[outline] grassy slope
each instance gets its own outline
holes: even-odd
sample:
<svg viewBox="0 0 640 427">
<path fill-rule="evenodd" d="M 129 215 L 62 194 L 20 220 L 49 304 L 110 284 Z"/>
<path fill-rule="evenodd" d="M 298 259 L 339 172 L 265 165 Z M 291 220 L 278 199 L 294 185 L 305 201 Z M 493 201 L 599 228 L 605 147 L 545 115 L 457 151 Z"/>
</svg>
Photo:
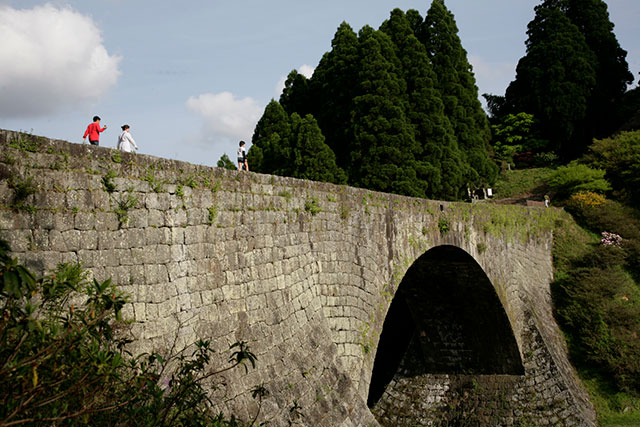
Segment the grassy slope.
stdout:
<svg viewBox="0 0 640 427">
<path fill-rule="evenodd" d="M 542 198 L 546 190 L 545 181 L 554 169 L 550 168 L 536 168 L 534 169 L 511 170 L 503 172 L 500 176 L 499 181 L 494 185 L 495 194 L 495 198 L 499 199 L 516 198 Z"/>
</svg>

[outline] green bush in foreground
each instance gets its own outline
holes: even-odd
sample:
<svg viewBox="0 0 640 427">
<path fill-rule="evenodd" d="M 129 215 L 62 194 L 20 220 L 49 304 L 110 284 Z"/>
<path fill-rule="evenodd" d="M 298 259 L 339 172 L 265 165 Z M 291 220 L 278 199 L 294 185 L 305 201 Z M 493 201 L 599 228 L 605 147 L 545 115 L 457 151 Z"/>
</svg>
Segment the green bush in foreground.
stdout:
<svg viewBox="0 0 640 427">
<path fill-rule="evenodd" d="M 212 372 L 208 367 L 213 352 L 208 341 L 198 341 L 189 355 L 183 352 L 165 358 L 156 353 L 133 357 L 125 348 L 130 341 L 125 337 L 121 311 L 127 299 L 109 282 L 88 281 L 79 265 L 61 264 L 55 273 L 39 279 L 8 255 L 9 249 L 7 242 L 0 240 L 0 425 L 116 425 L 171 426 L 191 425 L 234 426 L 240 425 L 234 418 L 228 419 L 211 411 L 212 403 L 206 388 L 217 374 L 248 362 L 254 367 L 256 358 L 243 341 L 233 345 L 228 367 Z M 261 401 L 267 391 L 260 386 L 252 394 Z"/>
</svg>

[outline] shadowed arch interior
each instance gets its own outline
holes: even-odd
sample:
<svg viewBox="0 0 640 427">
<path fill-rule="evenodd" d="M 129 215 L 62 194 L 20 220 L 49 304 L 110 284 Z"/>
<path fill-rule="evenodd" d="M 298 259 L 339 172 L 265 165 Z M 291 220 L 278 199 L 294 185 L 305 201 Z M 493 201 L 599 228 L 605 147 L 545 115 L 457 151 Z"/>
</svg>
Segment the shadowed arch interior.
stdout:
<svg viewBox="0 0 640 427">
<path fill-rule="evenodd" d="M 387 314 L 378 346 L 371 379 L 368 401 L 369 408 L 374 406 L 394 376 L 415 377 L 427 374 L 479 374 L 484 375 L 499 374 L 524 375 L 524 370 L 515 338 L 505 311 L 490 281 L 482 269 L 472 257 L 461 249 L 454 246 L 439 246 L 423 254 L 409 269 L 401 282 Z"/>
</svg>

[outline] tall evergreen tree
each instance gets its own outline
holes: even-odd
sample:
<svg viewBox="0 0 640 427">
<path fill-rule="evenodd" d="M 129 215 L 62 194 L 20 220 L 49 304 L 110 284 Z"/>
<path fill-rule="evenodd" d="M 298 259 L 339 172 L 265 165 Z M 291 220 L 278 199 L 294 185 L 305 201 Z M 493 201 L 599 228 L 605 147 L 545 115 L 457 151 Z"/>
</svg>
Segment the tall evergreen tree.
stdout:
<svg viewBox="0 0 640 427">
<path fill-rule="evenodd" d="M 354 136 L 349 133 L 350 128 L 347 124 L 351 121 L 352 102 L 357 84 L 359 59 L 358 54 L 358 40 L 356 32 L 344 21 L 337 30 L 331 44 L 333 49 L 325 54 L 314 71 L 314 74 L 309 83 L 309 90 L 308 95 L 311 107 L 310 111 L 316 119 L 326 138 L 327 143 L 336 155 L 336 161 L 341 168 L 347 169 L 350 163 L 350 146 Z"/>
<path fill-rule="evenodd" d="M 286 150 L 291 133 L 291 129 L 289 121 L 289 117 L 280 104 L 276 100 L 271 100 L 257 124 L 252 139 L 252 146 L 247 155 L 247 159 L 250 166 L 253 171 L 264 173 L 273 173 L 279 168 L 281 163 L 287 158 Z"/>
<path fill-rule="evenodd" d="M 609 136 L 616 128 L 615 108 L 626 91 L 629 84 L 633 83 L 633 76 L 630 71 L 626 59 L 627 52 L 622 49 L 613 31 L 614 25 L 610 20 L 606 3 L 601 0 L 566 0 L 565 8 L 566 14 L 573 24 L 577 26 L 585 38 L 587 44 L 596 57 L 595 67 L 596 77 L 596 83 L 588 102 L 586 125 L 591 129 L 589 137 L 594 136 L 599 138 Z"/>
<path fill-rule="evenodd" d="M 346 181 L 346 174 L 335 164 L 335 155 L 327 145 L 315 119 L 310 114 L 303 118 L 295 112 L 290 117 L 278 102 L 272 100 L 267 106 L 263 115 L 256 127 L 252 140 L 253 144 L 248 153 L 248 161 L 252 170 L 257 172 L 337 183 L 341 184 Z"/>
<path fill-rule="evenodd" d="M 352 125 L 354 138 L 351 153 L 350 183 L 365 188 L 414 196 L 425 196 L 424 182 L 419 180 L 416 175 L 415 156 L 420 150 L 413 137 L 413 130 L 404 113 L 403 106 L 404 81 L 398 76 L 398 70 L 394 64 L 397 60 L 392 42 L 386 34 L 366 26 L 359 32 L 360 59 L 357 94 L 353 101 Z"/>
<path fill-rule="evenodd" d="M 276 173 L 280 175 L 290 176 L 305 179 L 342 184 L 346 182 L 346 173 L 336 165 L 334 152 L 325 144 L 325 139 L 316 121 L 312 115 L 307 115 L 303 118 L 296 113 L 292 113 L 290 122 L 292 133 L 289 143 L 291 156 Z"/>
<path fill-rule="evenodd" d="M 406 114 L 413 126 L 415 139 L 421 149 L 416 155 L 416 168 L 417 178 L 426 184 L 426 195 L 431 198 L 453 199 L 458 197 L 465 184 L 463 174 L 464 169 L 451 124 L 444 114 L 444 108 L 436 84 L 436 79 L 424 45 L 418 41 L 414 33 L 423 20 L 416 11 L 410 11 L 406 14 L 399 9 L 395 9 L 391 14 L 390 19 L 381 25 L 381 30 L 388 34 L 394 43 L 401 65 L 402 75 L 406 84 L 404 95 L 407 107 Z"/>
<path fill-rule="evenodd" d="M 508 87 L 505 96 L 505 107 L 508 112 L 526 112 L 535 116 L 540 122 L 540 134 L 566 159 L 577 157 L 590 142 L 590 138 L 583 125 L 587 115 L 587 107 L 590 94 L 596 82 L 596 74 L 593 66 L 595 58 L 579 30 L 553 1 L 548 1 L 535 7 L 536 17 L 529 23 L 526 55 L 518 61 L 516 78 Z"/>
<path fill-rule="evenodd" d="M 489 157 L 490 128 L 487 118 L 478 99 L 478 91 L 472 69 L 458 35 L 458 29 L 452 13 L 445 7 L 444 0 L 433 0 L 422 26 L 418 32 L 418 36 L 424 44 L 438 79 L 438 85 L 444 105 L 445 113 L 453 125 L 458 144 L 469 166 L 465 172 L 465 180 L 471 185 L 491 184 L 497 176 L 497 166 Z"/>
<path fill-rule="evenodd" d="M 300 115 L 304 115 L 310 112 L 312 107 L 311 103 L 312 99 L 309 94 L 309 80 L 303 75 L 299 73 L 295 69 L 290 72 L 286 80 L 284 88 L 279 101 L 282 106 L 289 115 L 296 112 Z"/>
</svg>

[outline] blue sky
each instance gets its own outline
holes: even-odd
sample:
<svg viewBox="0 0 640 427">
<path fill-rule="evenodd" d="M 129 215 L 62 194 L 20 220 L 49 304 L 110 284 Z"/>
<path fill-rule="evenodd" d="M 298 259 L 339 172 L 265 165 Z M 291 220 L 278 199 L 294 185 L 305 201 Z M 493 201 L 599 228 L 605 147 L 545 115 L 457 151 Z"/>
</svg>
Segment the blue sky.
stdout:
<svg viewBox="0 0 640 427">
<path fill-rule="evenodd" d="M 293 68 L 309 75 L 329 46 L 339 23 L 346 20 L 357 32 L 364 24 L 377 28 L 394 8 L 419 10 L 424 17 L 431 1 L 397 0 L 325 0 L 321 2 L 245 0 L 228 1 L 210 0 L 159 1 L 127 0 L 53 0 L 48 2 L 25 0 L 0 0 L 0 128 L 19 130 L 80 143 L 84 129 L 96 113 L 109 128 L 101 137 L 101 146 L 115 147 L 121 124 L 128 123 L 142 153 L 213 166 L 224 152 L 233 159 L 239 139 L 250 141 L 256 121 L 271 98 L 278 98 L 285 77 Z M 480 93 L 502 94 L 515 74 L 515 64 L 525 53 L 526 25 L 533 17 L 536 0 L 447 0 L 446 5 L 455 15 L 463 45 L 473 66 Z M 620 44 L 628 53 L 627 60 L 637 82 L 640 65 L 640 0 L 608 0 L 609 11 Z"/>
</svg>

